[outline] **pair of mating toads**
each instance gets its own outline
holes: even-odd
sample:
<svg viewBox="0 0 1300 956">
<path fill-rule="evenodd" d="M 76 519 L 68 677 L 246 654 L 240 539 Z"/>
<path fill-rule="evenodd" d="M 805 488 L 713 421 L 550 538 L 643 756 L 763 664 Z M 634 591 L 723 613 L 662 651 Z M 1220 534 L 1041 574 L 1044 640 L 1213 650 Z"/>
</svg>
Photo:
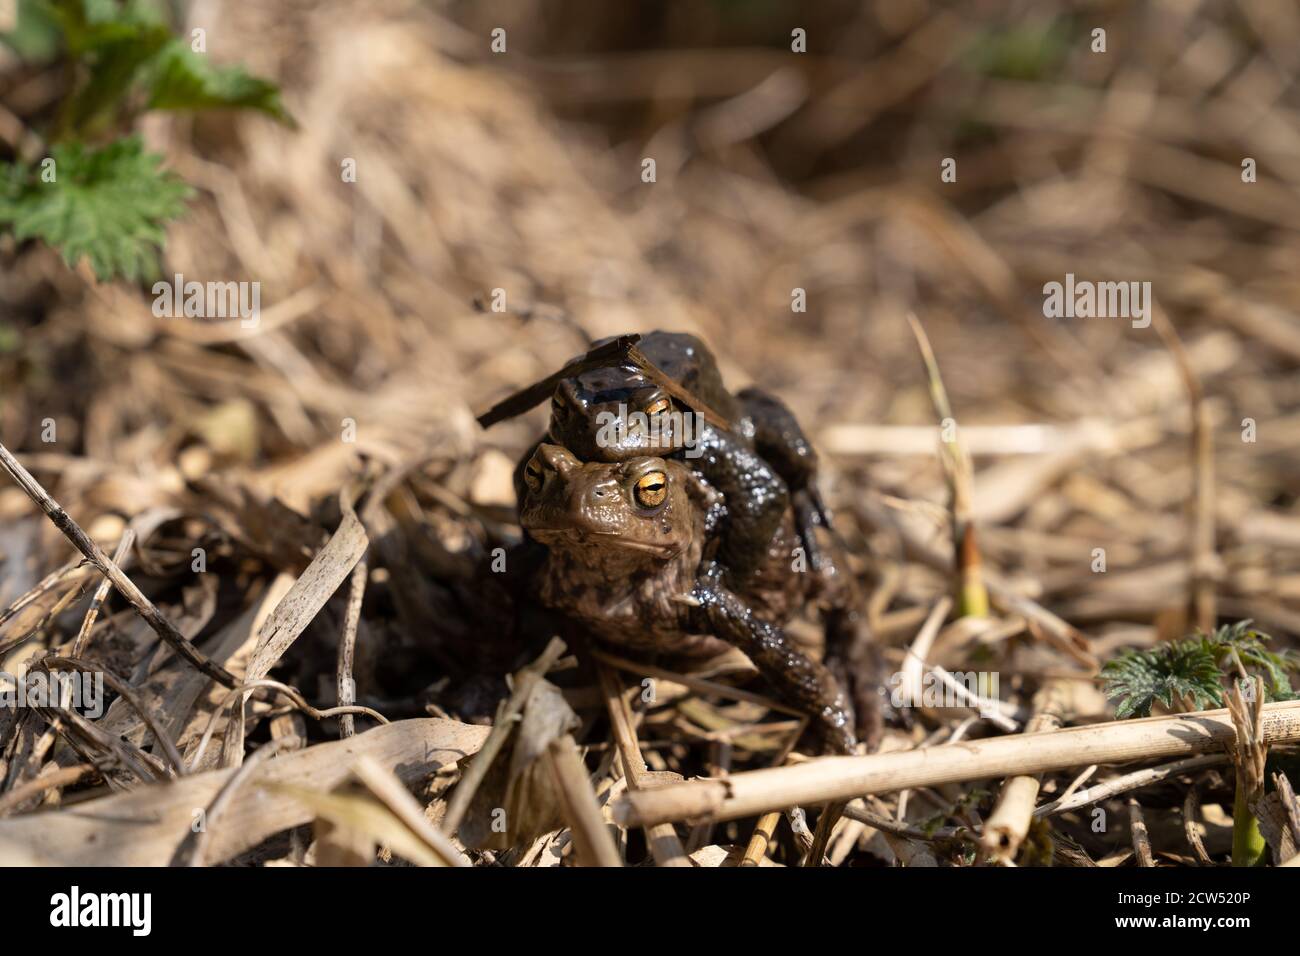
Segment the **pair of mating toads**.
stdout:
<svg viewBox="0 0 1300 956">
<path fill-rule="evenodd" d="M 526 588 L 532 600 L 567 619 L 599 642 L 662 658 L 704 659 L 738 647 L 786 703 L 808 715 L 828 752 L 851 753 L 860 736 L 873 746 L 882 724 L 878 657 L 862 629 L 853 580 L 816 489 L 816 456 L 793 415 L 781 401 L 757 388 L 727 392 L 712 354 L 697 337 L 684 333 L 654 332 L 640 338 L 637 363 L 618 361 L 598 368 L 576 360 L 558 374 L 548 433 L 521 461 L 515 475 L 528 569 Z M 800 650 L 782 626 L 810 602 L 821 605 L 826 640 L 822 663 Z M 595 343 L 591 357 L 614 342 Z"/>
</svg>

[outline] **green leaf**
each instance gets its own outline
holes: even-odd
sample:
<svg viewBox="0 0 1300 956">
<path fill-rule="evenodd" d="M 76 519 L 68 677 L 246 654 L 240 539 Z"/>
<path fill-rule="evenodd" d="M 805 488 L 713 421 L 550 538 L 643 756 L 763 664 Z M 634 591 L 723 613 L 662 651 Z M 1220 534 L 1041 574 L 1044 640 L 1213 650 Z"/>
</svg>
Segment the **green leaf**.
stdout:
<svg viewBox="0 0 1300 956">
<path fill-rule="evenodd" d="M 1158 700 L 1168 708 L 1172 708 L 1177 700 L 1188 699 L 1195 706 L 1222 705 L 1221 672 L 1212 649 L 1203 641 L 1181 641 L 1162 645 L 1152 651 L 1127 651 L 1105 665 L 1102 672 L 1107 697 L 1119 701 L 1116 712 L 1117 718 L 1122 719 L 1131 716 L 1149 716 L 1153 703 Z"/>
<path fill-rule="evenodd" d="M 143 66 L 153 58 L 170 40 L 170 32 L 164 26 L 140 24 L 117 38 L 97 44 L 85 57 L 90 70 L 88 80 L 67 103 L 67 128 L 82 131 L 92 128 L 95 121 L 123 103 L 126 94 Z"/>
<path fill-rule="evenodd" d="M 114 0 L 31 0 L 60 27 L 69 55 L 77 65 L 75 84 L 60 108 L 55 139 L 85 138 L 116 118 L 114 113 L 127 107 L 127 94 L 145 64 L 155 57 L 172 36 L 158 9 L 140 0 L 119 3 Z"/>
<path fill-rule="evenodd" d="M 214 67 L 204 56 L 194 53 L 184 41 L 172 40 L 150 66 L 146 82 L 149 95 L 147 106 L 151 109 L 189 109 L 242 108 L 259 110 L 288 125 L 294 125 L 293 120 L 281 103 L 278 87 L 269 81 L 249 74 L 240 66 Z"/>
<path fill-rule="evenodd" d="M 1117 715 L 1120 719 L 1133 715 L 1146 716 L 1157 699 L 1170 708 L 1177 699 L 1186 698 L 1197 706 L 1223 704 L 1222 680 L 1228 675 L 1239 675 L 1238 660 L 1248 674 L 1262 676 L 1265 701 L 1296 699 L 1288 674 L 1300 668 L 1300 660 L 1290 651 L 1274 652 L 1264 645 L 1271 637 L 1252 628 L 1250 619 L 1223 626 L 1208 635 L 1202 633 L 1143 652 L 1128 651 L 1106 664 L 1102 672 L 1108 698 L 1119 700 Z"/>
<path fill-rule="evenodd" d="M 61 26 L 69 52 L 78 57 L 91 53 L 105 45 L 125 41 L 139 36 L 143 30 L 164 27 L 164 22 L 158 10 L 149 4 L 137 1 L 120 4 L 114 0 L 36 0 L 38 6 L 42 7 Z"/>
<path fill-rule="evenodd" d="M 1253 628 L 1251 620 L 1247 619 L 1234 624 L 1222 626 L 1205 638 L 1220 656 L 1221 666 L 1235 670 L 1234 653 L 1249 672 L 1261 672 L 1264 679 L 1266 700 L 1289 700 L 1295 697 L 1287 673 L 1300 667 L 1300 661 L 1290 650 L 1272 651 L 1265 646 L 1270 636 Z"/>
<path fill-rule="evenodd" d="M 172 174 L 160 169 L 161 157 L 145 152 L 138 137 L 132 137 L 92 151 L 77 143 L 53 148 L 55 182 L 42 182 L 40 165 L 27 169 L 10 168 L 0 180 L 0 224 L 10 224 L 17 239 L 39 238 L 59 250 L 70 267 L 85 257 L 101 281 L 120 276 L 132 281 L 155 278 L 159 273 L 158 252 L 163 243 L 165 223 L 182 215 L 191 190 Z"/>
<path fill-rule="evenodd" d="M 20 58 L 35 62 L 43 62 L 53 59 L 59 49 L 61 32 L 57 21 L 47 5 L 38 0 L 18 0 L 16 22 L 12 30 L 0 32 L 0 41 L 10 47 Z"/>
</svg>

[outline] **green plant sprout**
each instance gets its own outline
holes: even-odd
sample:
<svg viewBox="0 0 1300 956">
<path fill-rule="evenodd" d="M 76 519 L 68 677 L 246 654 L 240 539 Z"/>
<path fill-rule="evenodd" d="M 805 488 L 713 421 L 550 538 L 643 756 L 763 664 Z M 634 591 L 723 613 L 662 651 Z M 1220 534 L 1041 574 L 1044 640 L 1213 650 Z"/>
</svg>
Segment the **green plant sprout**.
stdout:
<svg viewBox="0 0 1300 956">
<path fill-rule="evenodd" d="M 252 109 L 292 126 L 275 85 L 236 66 L 217 67 L 169 29 L 160 6 L 147 0 L 19 0 L 17 26 L 0 38 L 21 57 L 38 63 L 61 62 L 67 81 L 64 95 L 44 135 L 32 135 L 36 148 L 0 164 L 0 234 L 11 233 L 16 241 L 41 240 L 59 251 L 70 268 L 85 259 L 101 282 L 117 277 L 139 282 L 157 277 L 167 223 L 181 216 L 192 191 L 129 132 L 140 115 L 150 110 Z"/>
<path fill-rule="evenodd" d="M 1224 706 L 1224 681 L 1234 674 L 1244 694 L 1253 693 L 1256 686 L 1266 702 L 1295 699 L 1288 674 L 1300 665 L 1300 661 L 1291 651 L 1270 651 L 1264 644 L 1272 638 L 1253 628 L 1250 619 L 1219 627 L 1209 635 L 1202 633 L 1149 650 L 1124 652 L 1101 669 L 1107 698 L 1118 701 L 1116 712 L 1118 718 L 1149 716 L 1156 701 L 1169 710 Z M 1249 809 L 1239 775 L 1235 791 L 1232 859 L 1234 866 L 1253 866 L 1264 858 L 1266 847 L 1255 817 Z"/>
<path fill-rule="evenodd" d="M 1198 709 L 1224 706 L 1224 680 L 1229 673 L 1261 677 L 1266 701 L 1296 699 L 1287 674 L 1300 666 L 1300 660 L 1290 651 L 1272 652 L 1264 644 L 1272 638 L 1253 628 L 1250 619 L 1223 626 L 1208 635 L 1201 633 L 1145 651 L 1126 651 L 1102 668 L 1106 697 L 1118 701 L 1116 715 L 1118 719 L 1149 716 L 1154 703 L 1158 701 L 1167 709 Z"/>
</svg>

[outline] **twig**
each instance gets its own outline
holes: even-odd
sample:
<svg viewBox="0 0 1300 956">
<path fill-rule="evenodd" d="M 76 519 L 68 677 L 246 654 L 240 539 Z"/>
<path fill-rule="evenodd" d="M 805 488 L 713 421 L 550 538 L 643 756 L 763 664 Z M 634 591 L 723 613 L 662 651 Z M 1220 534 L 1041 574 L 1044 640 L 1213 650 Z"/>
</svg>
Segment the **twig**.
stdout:
<svg viewBox="0 0 1300 956">
<path fill-rule="evenodd" d="M 1095 774 L 1098 769 L 1098 764 L 1091 764 L 1078 774 L 1064 790 L 1058 800 L 1063 801 L 1067 799 L 1071 796 L 1085 783 Z"/>
<path fill-rule="evenodd" d="M 103 551 L 99 548 L 13 456 L 4 445 L 0 443 L 0 464 L 73 545 L 103 573 L 157 634 L 184 659 L 203 673 L 227 687 L 236 687 L 239 681 L 223 667 L 210 660 L 193 646 Z"/>
<path fill-rule="evenodd" d="M 350 706 L 355 704 L 355 685 L 353 674 L 355 645 L 368 573 L 367 559 L 363 556 L 353 569 L 343 631 L 338 650 L 336 682 L 337 686 L 337 698 L 339 706 Z M 345 714 L 340 719 L 340 736 L 347 738 L 355 735 L 355 723 L 353 715 Z"/>
<path fill-rule="evenodd" d="M 715 694 L 722 697 L 759 704 L 767 708 L 802 718 L 804 713 L 773 698 L 740 688 L 642 663 L 616 656 L 597 649 L 591 649 L 591 656 L 624 672 L 671 681 L 703 694 Z"/>
<path fill-rule="evenodd" d="M 56 585 L 62 579 L 83 567 L 85 563 L 83 559 L 73 559 L 63 566 L 49 574 L 36 585 L 17 599 L 4 611 L 0 613 L 0 626 L 2 626 L 18 613 Z"/>
<path fill-rule="evenodd" d="M 373 718 L 383 725 L 391 722 L 385 717 L 371 708 L 357 705 L 330 708 L 322 710 L 313 707 L 292 687 L 267 678 L 250 681 L 228 691 L 209 717 L 208 724 L 190 761 L 191 770 L 197 768 L 214 732 L 219 716 L 237 699 L 242 700 L 242 694 L 259 689 L 270 689 L 282 695 L 299 710 L 317 720 L 321 720 L 346 714 L 363 714 Z"/>
<path fill-rule="evenodd" d="M 102 605 L 106 600 L 112 583 L 106 576 L 97 587 L 80 629 L 73 643 L 70 657 L 79 658 L 84 656 L 85 649 L 89 642 L 91 632 Z M 113 556 L 113 561 L 120 567 L 124 561 L 135 539 L 135 531 L 128 526 L 123 532 Z"/>
<path fill-rule="evenodd" d="M 902 679 L 911 703 L 919 704 L 923 697 L 923 677 L 927 659 L 936 637 L 952 605 L 952 599 L 944 595 L 934 604 L 922 627 L 918 631 L 906 654 L 902 670 Z"/>
<path fill-rule="evenodd" d="M 91 763 L 95 762 L 91 755 L 71 732 L 75 730 L 81 737 L 112 755 L 120 765 L 144 783 L 150 783 L 163 778 L 166 774 L 161 762 L 128 740 L 109 733 L 71 709 L 54 706 L 53 701 L 49 708 L 33 708 L 54 729 Z"/>
<path fill-rule="evenodd" d="M 972 835 L 972 831 L 966 827 L 942 827 L 932 831 L 928 831 L 875 812 L 866 807 L 862 801 L 853 801 L 848 804 L 844 812 L 847 817 L 874 828 L 898 837 L 925 842 L 935 842 Z"/>
<path fill-rule="evenodd" d="M 0 817 L 31 798 L 42 794 L 49 790 L 73 785 L 97 773 L 96 768 L 90 765 L 80 764 L 75 766 L 60 768 L 44 775 L 31 779 L 0 795 Z"/>
<path fill-rule="evenodd" d="M 1129 815 L 1131 838 L 1134 852 L 1141 867 L 1154 867 L 1154 863 L 1148 832 L 1140 805 L 1134 797 L 1129 797 L 1127 802 Z"/>
<path fill-rule="evenodd" d="M 1107 799 L 1132 790 L 1148 786 L 1189 771 L 1227 762 L 1227 757 L 1219 753 L 1211 753 L 1185 759 L 1155 767 L 1146 768 L 1110 780 L 1070 795 L 1065 795 L 1034 810 L 1034 817 L 1052 816 Z"/>
<path fill-rule="evenodd" d="M 115 692 L 134 710 L 138 713 L 155 738 L 174 768 L 177 776 L 183 776 L 187 773 L 184 761 L 173 742 L 124 681 L 102 666 L 72 657 L 55 657 L 40 658 L 33 666 L 38 666 L 48 673 L 52 667 L 62 666 L 94 675 L 100 675 L 105 683 Z"/>
<path fill-rule="evenodd" d="M 971 691 L 941 667 L 933 666 L 929 670 L 968 705 L 979 711 L 980 715 L 1001 729 L 1011 733 L 1017 732 L 1020 725 L 1013 719 L 1002 712 L 1010 707 L 1005 702 L 992 698 L 988 698 Z"/>
<path fill-rule="evenodd" d="M 1200 815 L 1200 802 L 1195 785 L 1189 787 L 1183 805 L 1184 829 L 1185 835 L 1197 858 L 1204 865 L 1213 865 L 1213 861 L 1206 850 L 1204 843 L 1197 828 Z"/>
</svg>

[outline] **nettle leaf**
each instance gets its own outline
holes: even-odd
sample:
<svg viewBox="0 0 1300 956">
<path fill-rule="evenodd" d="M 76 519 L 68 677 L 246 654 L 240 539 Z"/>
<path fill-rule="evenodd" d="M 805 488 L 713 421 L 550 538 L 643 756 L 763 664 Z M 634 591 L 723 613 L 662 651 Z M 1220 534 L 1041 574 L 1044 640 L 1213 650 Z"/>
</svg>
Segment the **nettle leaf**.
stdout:
<svg viewBox="0 0 1300 956">
<path fill-rule="evenodd" d="M 1300 669 L 1300 660 L 1289 650 L 1273 651 L 1264 646 L 1271 636 L 1253 628 L 1251 620 L 1247 619 L 1234 624 L 1220 627 L 1205 638 L 1220 656 L 1222 666 L 1236 669 L 1232 659 L 1233 652 L 1250 673 L 1263 672 L 1266 700 L 1288 700 L 1296 697 L 1291 687 L 1288 672 Z"/>
<path fill-rule="evenodd" d="M 1118 702 L 1116 715 L 1120 720 L 1130 716 L 1149 716 L 1154 702 L 1158 700 L 1169 709 L 1178 701 L 1189 700 L 1194 707 L 1221 706 L 1223 701 L 1220 669 L 1213 651 L 1206 643 L 1199 641 L 1182 641 L 1163 645 L 1151 651 L 1127 651 L 1105 665 L 1102 672 L 1107 697 Z"/>
<path fill-rule="evenodd" d="M 0 180 L 0 224 L 9 224 L 18 240 L 37 238 L 58 249 L 70 267 L 85 257 L 101 281 L 120 276 L 132 281 L 155 278 L 159 272 L 158 253 L 163 243 L 166 223 L 182 215 L 191 190 L 174 175 L 160 168 L 161 157 L 145 152 L 138 137 L 131 137 L 93 151 L 75 143 L 56 147 L 52 151 L 56 181 L 42 182 L 39 165 L 23 170 L 12 168 Z"/>
<path fill-rule="evenodd" d="M 1238 661 L 1248 674 L 1262 676 L 1265 700 L 1291 700 L 1297 696 L 1290 686 L 1289 673 L 1300 668 L 1300 660 L 1290 651 L 1274 652 L 1264 645 L 1271 637 L 1252 628 L 1250 619 L 1220 627 L 1210 634 L 1199 634 L 1146 651 L 1128 651 L 1106 664 L 1102 671 L 1107 697 L 1118 701 L 1117 718 L 1149 715 L 1152 704 L 1158 700 L 1170 708 L 1178 700 L 1186 700 L 1199 707 L 1223 704 L 1223 681 L 1226 676 L 1239 674 Z"/>
<path fill-rule="evenodd" d="M 90 73 L 87 81 L 67 103 L 70 128 L 84 130 L 97 118 L 120 106 L 143 66 L 156 56 L 171 39 L 170 32 L 162 25 L 132 25 L 123 35 L 96 45 L 85 57 Z"/>
<path fill-rule="evenodd" d="M 145 82 L 149 94 L 147 109 L 179 109 L 196 110 L 222 108 L 239 108 L 259 110 L 288 125 L 294 125 L 294 120 L 281 104 L 279 89 L 274 83 L 252 75 L 239 66 L 215 67 L 205 57 L 195 53 L 182 40 L 172 40 L 150 65 Z"/>
<path fill-rule="evenodd" d="M 138 37 L 143 30 L 162 26 L 163 22 L 158 10 L 149 4 L 131 0 L 123 4 L 113 0 L 35 0 L 36 5 L 44 9 L 61 27 L 69 51 L 76 56 L 82 56 L 106 45 Z"/>
</svg>

